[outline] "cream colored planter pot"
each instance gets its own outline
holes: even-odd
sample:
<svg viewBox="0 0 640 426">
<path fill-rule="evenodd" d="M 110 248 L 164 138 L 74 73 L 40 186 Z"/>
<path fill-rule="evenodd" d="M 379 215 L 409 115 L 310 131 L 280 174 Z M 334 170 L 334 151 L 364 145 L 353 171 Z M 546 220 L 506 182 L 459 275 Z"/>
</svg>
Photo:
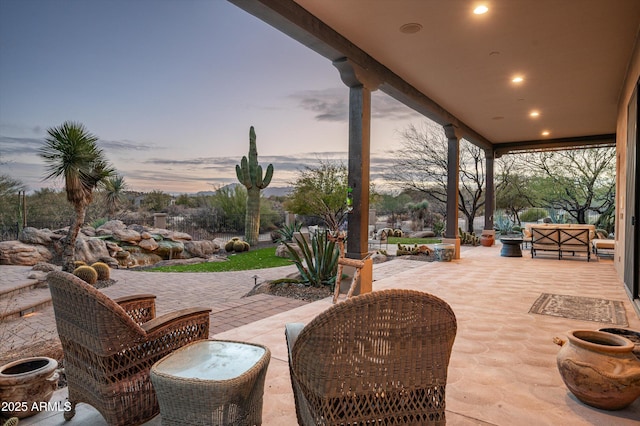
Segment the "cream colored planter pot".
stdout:
<svg viewBox="0 0 640 426">
<path fill-rule="evenodd" d="M 3 365 L 0 369 L 0 396 L 2 416 L 9 417 L 25 418 L 36 414 L 40 411 L 41 403 L 48 403 L 57 387 L 59 375 L 56 370 L 58 364 L 56 360 L 46 357 L 32 357 L 22 359 Z"/>
<path fill-rule="evenodd" d="M 567 335 L 569 340 L 553 339 L 556 343 L 562 346 L 557 355 L 557 365 L 563 380 L 568 388 L 580 401 L 597 408 L 608 410 L 616 410 L 624 408 L 640 397 L 640 360 L 633 354 L 634 344 L 629 340 L 620 336 L 599 331 L 587 330 L 570 330 Z"/>
</svg>

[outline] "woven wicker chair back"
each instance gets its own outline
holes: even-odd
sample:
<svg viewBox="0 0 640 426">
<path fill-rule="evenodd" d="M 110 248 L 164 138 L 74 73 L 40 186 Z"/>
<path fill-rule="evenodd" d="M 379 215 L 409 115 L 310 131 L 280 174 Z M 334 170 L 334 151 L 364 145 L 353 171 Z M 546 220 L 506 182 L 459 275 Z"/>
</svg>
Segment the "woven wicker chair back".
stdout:
<svg viewBox="0 0 640 426">
<path fill-rule="evenodd" d="M 336 425 L 341 424 L 445 424 L 445 390 L 449 360 L 457 329 L 456 318 L 450 306 L 442 300 L 430 294 L 408 290 L 385 290 L 358 296 L 328 309 L 303 328 L 292 349 L 291 364 L 292 380 L 302 395 L 296 395 L 299 420 L 302 424 Z"/>
<path fill-rule="evenodd" d="M 125 312 L 123 308 L 105 295 L 87 283 L 71 274 L 56 271 L 50 273 L 47 278 L 51 292 L 57 327 L 60 335 L 72 340 L 77 344 L 105 356 L 115 353 L 122 349 L 123 345 L 130 345 L 132 341 L 137 341 L 143 338 L 145 334 L 141 327 Z"/>
</svg>

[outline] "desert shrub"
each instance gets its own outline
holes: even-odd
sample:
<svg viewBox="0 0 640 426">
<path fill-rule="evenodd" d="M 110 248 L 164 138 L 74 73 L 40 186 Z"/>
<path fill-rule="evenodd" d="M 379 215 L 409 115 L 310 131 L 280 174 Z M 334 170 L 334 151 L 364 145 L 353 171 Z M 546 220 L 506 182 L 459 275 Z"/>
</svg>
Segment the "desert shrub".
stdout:
<svg viewBox="0 0 640 426">
<path fill-rule="evenodd" d="M 84 281 L 91 285 L 95 285 L 98 279 L 98 274 L 93 267 L 86 265 L 82 265 L 84 266 L 80 266 L 73 271 L 73 274 Z"/>
<path fill-rule="evenodd" d="M 100 262 L 96 262 L 91 265 L 92 269 L 93 267 L 97 273 L 98 278 L 97 279 L 102 281 L 109 280 L 110 278 L 110 267 L 106 263 Z"/>
<path fill-rule="evenodd" d="M 546 209 L 540 208 L 530 208 L 520 214 L 520 222 L 535 222 L 548 216 L 549 215 Z"/>
</svg>

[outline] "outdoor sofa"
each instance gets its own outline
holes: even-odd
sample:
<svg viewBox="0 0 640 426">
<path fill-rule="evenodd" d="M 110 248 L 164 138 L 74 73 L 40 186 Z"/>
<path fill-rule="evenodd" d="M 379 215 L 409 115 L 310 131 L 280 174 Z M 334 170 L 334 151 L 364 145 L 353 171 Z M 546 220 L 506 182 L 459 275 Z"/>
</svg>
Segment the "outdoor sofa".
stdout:
<svg viewBox="0 0 640 426">
<path fill-rule="evenodd" d="M 576 253 L 585 253 L 589 262 L 592 248 L 591 243 L 595 237 L 595 225 L 577 224 L 536 224 L 525 228 L 525 238 L 527 235 L 527 229 L 530 229 L 531 256 L 535 257 L 539 251 L 553 251 L 558 253 L 558 259 L 562 259 L 564 253 L 571 253 L 573 256 Z"/>
</svg>

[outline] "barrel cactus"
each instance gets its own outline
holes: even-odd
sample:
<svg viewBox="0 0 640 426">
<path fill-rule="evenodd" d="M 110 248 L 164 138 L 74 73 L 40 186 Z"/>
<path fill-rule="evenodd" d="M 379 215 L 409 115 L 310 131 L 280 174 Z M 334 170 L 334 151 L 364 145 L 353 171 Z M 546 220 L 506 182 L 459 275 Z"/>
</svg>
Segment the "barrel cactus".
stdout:
<svg viewBox="0 0 640 426">
<path fill-rule="evenodd" d="M 110 267 L 106 263 L 100 262 L 96 262 L 91 265 L 96 271 L 98 275 L 98 280 L 102 281 L 109 280 L 110 278 Z"/>
<path fill-rule="evenodd" d="M 95 285 L 98 279 L 98 274 L 94 268 L 90 266 L 86 265 L 82 265 L 77 268 L 73 271 L 73 275 L 74 275 L 91 285 Z"/>
<path fill-rule="evenodd" d="M 247 242 L 239 240 L 235 242 L 233 247 L 235 252 L 241 252 L 248 251 L 250 247 L 250 246 Z"/>
<path fill-rule="evenodd" d="M 224 247 L 226 252 L 233 252 L 234 250 L 234 245 L 237 241 L 241 241 L 240 240 L 238 237 L 234 237 L 227 241 L 227 242 Z"/>
<path fill-rule="evenodd" d="M 257 244 L 260 224 L 260 194 L 261 190 L 267 187 L 271 181 L 273 174 L 273 165 L 269 164 L 263 177 L 263 169 L 258 163 L 258 156 L 256 144 L 256 135 L 253 125 L 250 128 L 250 145 L 248 157 L 243 156 L 240 165 L 236 165 L 236 174 L 239 182 L 247 188 L 246 216 L 245 217 L 245 240 L 252 246 Z"/>
</svg>

